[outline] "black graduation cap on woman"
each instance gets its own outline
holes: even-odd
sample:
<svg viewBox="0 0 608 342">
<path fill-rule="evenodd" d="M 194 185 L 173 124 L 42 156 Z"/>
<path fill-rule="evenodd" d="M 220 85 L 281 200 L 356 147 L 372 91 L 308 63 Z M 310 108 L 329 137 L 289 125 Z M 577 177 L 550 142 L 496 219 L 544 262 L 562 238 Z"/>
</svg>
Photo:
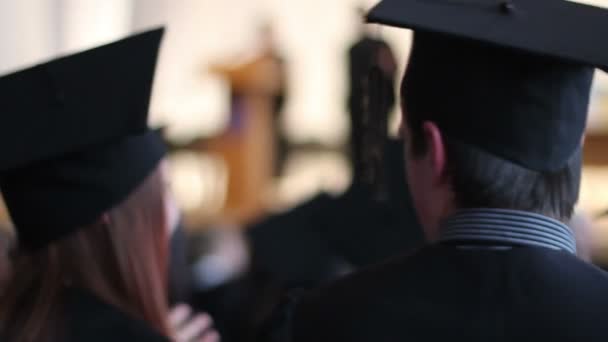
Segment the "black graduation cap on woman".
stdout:
<svg viewBox="0 0 608 342">
<path fill-rule="evenodd" d="M 0 82 L 0 101 L 2 121 L 0 128 L 0 189 L 16 230 L 19 247 L 13 261 L 18 267 L 2 297 L 0 340 L 47 339 L 66 341 L 168 341 L 162 306 L 150 314 L 136 302 L 153 300 L 137 284 L 137 275 L 147 286 L 145 290 L 160 293 L 164 288 L 161 271 L 156 264 L 153 237 L 165 227 L 162 213 L 151 217 L 151 211 L 162 207 L 160 162 L 164 154 L 164 147 L 159 135 L 147 126 L 148 107 L 158 51 L 163 29 L 140 34 L 90 50 L 61 58 L 1 77 Z M 135 248 L 143 254 L 128 253 L 126 237 L 142 238 L 147 228 L 151 238 Z M 116 218 L 117 223 L 99 224 L 104 213 L 109 220 Z M 133 202 L 140 202 L 138 209 L 129 209 Z M 160 316 L 158 322 L 150 317 L 154 314 Z M 152 228 L 150 220 L 159 223 Z M 137 260 L 137 265 L 125 265 Z M 155 194 L 147 189 L 158 189 Z M 138 289 L 136 294 L 128 288 Z"/>
<path fill-rule="evenodd" d="M 98 219 L 100 215 L 123 201 L 157 166 L 164 154 L 164 147 L 157 133 L 148 129 L 147 121 L 149 100 L 160 41 L 164 30 L 158 29 L 127 38 L 111 44 L 62 58 L 5 76 L 0 79 L 0 105 L 2 109 L 2 124 L 0 128 L 0 188 L 17 233 L 19 243 L 22 248 L 33 250 L 43 247 Z"/>
</svg>

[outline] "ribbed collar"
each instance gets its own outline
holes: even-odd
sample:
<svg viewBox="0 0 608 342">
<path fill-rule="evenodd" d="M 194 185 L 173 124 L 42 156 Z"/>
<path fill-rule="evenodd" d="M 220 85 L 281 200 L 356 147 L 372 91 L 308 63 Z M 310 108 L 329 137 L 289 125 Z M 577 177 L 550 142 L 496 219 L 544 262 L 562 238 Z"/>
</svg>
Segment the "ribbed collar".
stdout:
<svg viewBox="0 0 608 342">
<path fill-rule="evenodd" d="M 522 211 L 499 209 L 468 209 L 460 210 L 443 222 L 439 242 L 448 242 L 466 245 L 474 245 L 479 243 L 491 246 L 495 248 L 521 246 L 541 247 L 567 251 L 576 254 L 576 241 L 573 233 L 568 226 L 554 219 L 541 215 Z"/>
</svg>

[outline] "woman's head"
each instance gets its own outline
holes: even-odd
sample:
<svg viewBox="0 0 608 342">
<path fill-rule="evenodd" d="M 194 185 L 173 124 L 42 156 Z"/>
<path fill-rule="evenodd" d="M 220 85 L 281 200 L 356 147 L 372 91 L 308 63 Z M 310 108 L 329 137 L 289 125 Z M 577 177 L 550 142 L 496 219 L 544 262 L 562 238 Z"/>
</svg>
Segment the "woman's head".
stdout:
<svg viewBox="0 0 608 342">
<path fill-rule="evenodd" d="M 20 71 L 2 78 L 2 85 L 16 92 L 2 95 L 15 113 L 4 122 L 5 138 L 19 146 L 19 150 L 7 148 L 0 161 L 0 189 L 15 228 L 19 246 L 16 256 L 16 271 L 0 308 L 5 314 L 0 320 L 8 329 L 13 328 L 34 335 L 42 328 L 51 326 L 49 313 L 62 303 L 60 295 L 66 287 L 83 287 L 105 300 L 149 322 L 161 332 L 165 332 L 166 224 L 164 219 L 163 188 L 158 166 L 165 153 L 165 147 L 159 133 L 147 127 L 151 87 L 163 29 L 142 33 L 129 38 Z M 125 82 L 120 76 L 126 69 L 130 76 Z M 20 324 L 9 324 L 16 319 Z"/>
<path fill-rule="evenodd" d="M 165 209 L 165 191 L 160 167 L 157 167 L 125 200 L 99 217 L 95 222 L 58 241 L 54 242 L 34 253 L 17 253 L 15 268 L 20 271 L 15 273 L 4 299 L 3 315 L 0 319 L 4 322 L 18 322 L 19 331 L 35 335 L 51 327 L 47 322 L 51 312 L 60 309 L 59 299 L 63 288 L 74 287 L 88 290 L 103 300 L 148 323 L 161 333 L 168 334 L 166 323 L 166 275 L 168 252 L 168 230 Z"/>
</svg>

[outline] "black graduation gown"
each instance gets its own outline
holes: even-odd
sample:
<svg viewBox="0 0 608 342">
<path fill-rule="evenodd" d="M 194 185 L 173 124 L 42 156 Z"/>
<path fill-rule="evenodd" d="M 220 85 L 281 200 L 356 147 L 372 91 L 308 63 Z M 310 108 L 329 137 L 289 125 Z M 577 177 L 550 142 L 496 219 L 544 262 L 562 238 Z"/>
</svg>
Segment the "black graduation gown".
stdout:
<svg viewBox="0 0 608 342">
<path fill-rule="evenodd" d="M 454 339 L 461 341 L 608 341 L 608 277 L 604 271 L 583 262 L 568 252 L 534 247 L 518 247 L 508 250 L 463 249 L 455 246 L 437 245 L 426 247 L 409 256 L 400 256 L 390 261 L 342 279 L 333 284 L 300 298 L 292 311 L 287 310 L 280 330 L 274 331 L 276 340 L 299 342 L 337 342 L 445 341 Z"/>
<path fill-rule="evenodd" d="M 286 283 L 286 288 L 310 288 L 318 286 L 323 282 L 333 279 L 345 269 L 354 270 L 377 263 L 401 252 L 411 250 L 423 244 L 423 233 L 417 221 L 404 177 L 403 150 L 402 141 L 391 140 L 386 143 L 385 150 L 384 179 L 387 183 L 386 200 L 375 200 L 373 190 L 366 184 L 355 181 L 344 194 L 334 197 L 325 194 L 321 194 L 284 213 L 272 216 L 249 227 L 247 234 L 253 253 L 253 267 L 266 272 Z"/>
<path fill-rule="evenodd" d="M 115 342 L 128 341 L 132 342 L 136 341 L 149 342 L 167 342 L 170 340 L 155 331 L 144 322 L 131 317 L 125 313 L 110 305 L 103 302 L 96 297 L 86 292 L 78 290 L 70 290 L 66 298 L 65 316 L 66 318 L 64 331 L 62 333 L 63 339 L 60 341 L 71 342 L 81 341 L 92 342 Z"/>
<path fill-rule="evenodd" d="M 249 272 L 243 277 L 211 291 L 196 292 L 191 303 L 199 310 L 208 312 L 214 317 L 215 327 L 220 330 L 223 341 L 251 341 L 257 336 L 285 293 L 295 289 L 309 289 L 317 287 L 346 273 L 382 261 L 403 251 L 410 251 L 423 244 L 423 235 L 410 200 L 404 175 L 403 148 L 401 141 L 391 140 L 386 146 L 383 172 L 388 183 L 385 200 L 377 201 L 370 187 L 355 181 L 345 193 L 337 197 L 321 194 L 284 213 L 272 216 L 250 226 L 246 233 L 252 252 L 252 258 Z"/>
</svg>

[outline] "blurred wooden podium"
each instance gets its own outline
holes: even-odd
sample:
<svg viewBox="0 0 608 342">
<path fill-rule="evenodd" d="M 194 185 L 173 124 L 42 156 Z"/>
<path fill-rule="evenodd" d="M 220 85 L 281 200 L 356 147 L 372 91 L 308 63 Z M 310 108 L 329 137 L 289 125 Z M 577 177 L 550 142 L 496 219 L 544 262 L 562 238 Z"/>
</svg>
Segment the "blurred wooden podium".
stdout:
<svg viewBox="0 0 608 342">
<path fill-rule="evenodd" d="M 229 170 L 227 197 L 224 209 L 220 215 L 226 219 L 241 224 L 251 221 L 264 212 L 272 184 L 275 159 L 274 118 L 274 100 L 281 90 L 283 78 L 281 64 L 272 51 L 268 51 L 245 63 L 234 66 L 219 65 L 212 67 L 211 71 L 229 80 L 231 87 L 231 102 L 230 124 L 226 131 L 206 144 L 207 152 L 220 155 L 224 158 Z"/>
</svg>

